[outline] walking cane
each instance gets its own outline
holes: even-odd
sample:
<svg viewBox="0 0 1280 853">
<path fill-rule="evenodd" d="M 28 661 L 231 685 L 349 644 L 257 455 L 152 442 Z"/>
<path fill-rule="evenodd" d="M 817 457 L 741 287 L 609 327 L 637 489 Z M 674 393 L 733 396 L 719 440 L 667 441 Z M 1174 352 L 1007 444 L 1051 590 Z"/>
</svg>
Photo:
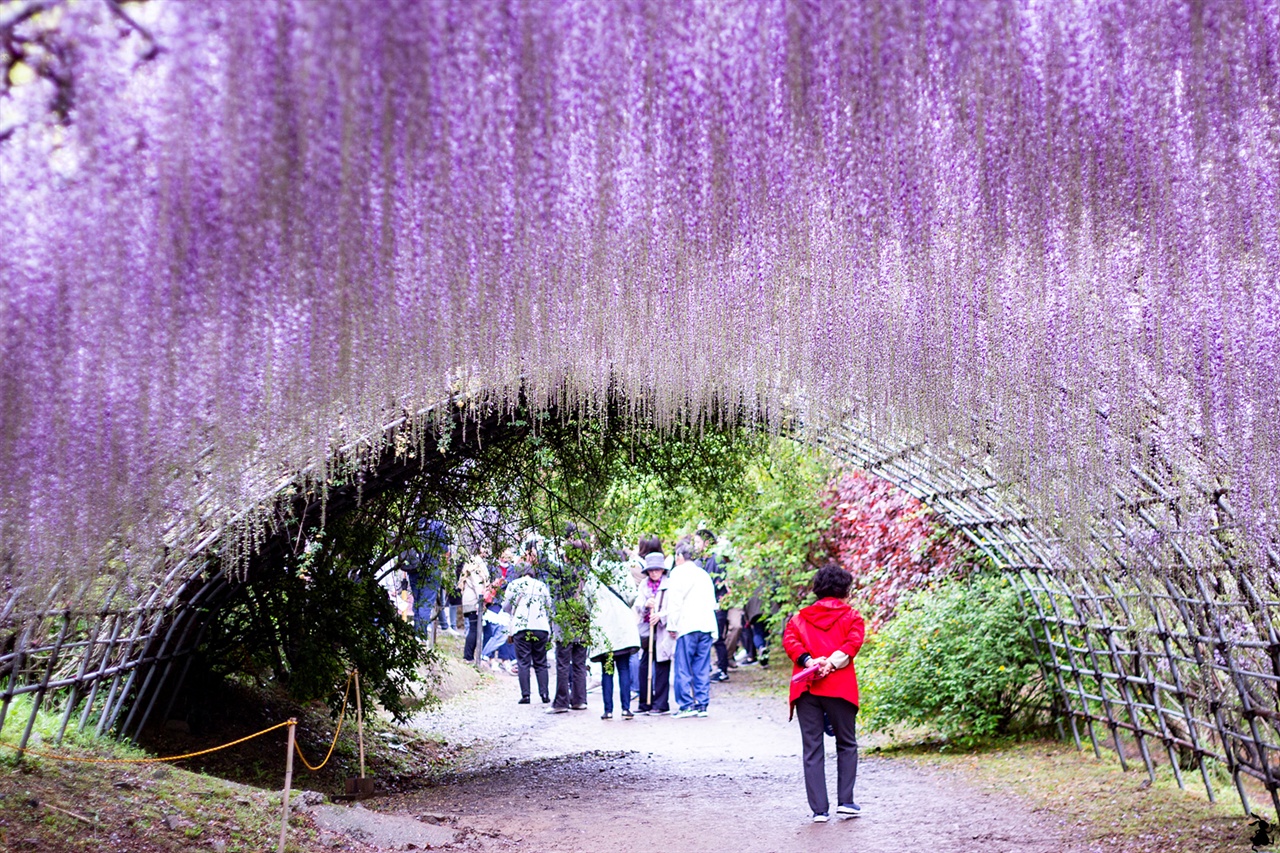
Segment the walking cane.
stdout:
<svg viewBox="0 0 1280 853">
<path fill-rule="evenodd" d="M 646 680 L 646 694 L 645 705 L 651 707 L 652 701 L 652 685 L 655 673 L 655 668 L 656 662 L 654 658 L 654 637 L 656 630 L 654 623 L 650 622 L 650 632 L 648 640 L 649 668 L 648 677 Z"/>
<path fill-rule="evenodd" d="M 661 598 L 655 596 L 658 602 L 646 618 L 650 620 L 649 625 L 650 630 L 648 647 L 649 655 L 649 677 L 646 684 L 646 705 L 652 707 L 652 686 L 656 671 L 656 662 L 654 654 L 654 645 L 657 628 L 656 622 L 651 619 L 652 614 L 661 604 Z M 659 596 L 664 595 L 666 591 L 659 589 Z"/>
</svg>

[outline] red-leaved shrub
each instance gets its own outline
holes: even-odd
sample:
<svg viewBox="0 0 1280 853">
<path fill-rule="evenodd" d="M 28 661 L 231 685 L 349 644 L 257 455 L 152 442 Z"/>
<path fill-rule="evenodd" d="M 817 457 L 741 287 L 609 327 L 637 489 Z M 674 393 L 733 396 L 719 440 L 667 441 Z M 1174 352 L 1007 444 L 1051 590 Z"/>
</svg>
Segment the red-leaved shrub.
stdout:
<svg viewBox="0 0 1280 853">
<path fill-rule="evenodd" d="M 962 536 L 942 523 L 925 504 L 889 482 L 859 470 L 844 473 L 830 484 L 830 494 L 825 503 L 832 513 L 832 520 L 823 542 L 827 554 L 853 575 L 855 595 L 868 607 L 870 626 L 873 630 L 892 618 L 897 602 L 904 593 L 927 584 L 931 579 L 956 572 L 962 563 L 960 557 L 967 549 Z"/>
</svg>

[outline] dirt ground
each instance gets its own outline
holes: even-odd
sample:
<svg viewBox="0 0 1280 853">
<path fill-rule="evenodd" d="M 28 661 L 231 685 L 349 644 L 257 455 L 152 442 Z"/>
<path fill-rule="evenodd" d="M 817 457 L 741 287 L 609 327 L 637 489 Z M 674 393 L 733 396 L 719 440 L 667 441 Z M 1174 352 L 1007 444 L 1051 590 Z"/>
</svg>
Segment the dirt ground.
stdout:
<svg viewBox="0 0 1280 853">
<path fill-rule="evenodd" d="M 1092 849 L 1067 826 L 1049 818 L 1011 791 L 984 790 L 960 776 L 900 758 L 863 754 L 855 797 L 865 809 L 861 818 L 813 825 L 803 792 L 797 725 L 788 721 L 785 699 L 764 690 L 760 670 L 743 668 L 726 684 L 714 684 L 708 719 L 637 716 L 634 720 L 600 720 L 601 700 L 595 685 L 589 693 L 589 710 L 551 716 L 542 704 L 520 705 L 514 677 L 496 676 L 413 721 L 414 727 L 454 743 L 470 743 L 470 758 L 436 786 L 369 801 L 365 810 L 326 806 L 314 816 L 339 845 L 342 832 L 370 846 L 383 849 L 446 848 L 476 851 L 585 851 L 659 849 L 667 853 L 705 850 L 724 845 L 751 851 L 828 851 L 834 846 L 862 851 L 1077 851 Z M 829 741 L 828 784 L 834 790 L 834 750 Z M 415 818 L 422 830 L 416 837 L 405 817 Z M 385 834 L 378 828 L 377 813 L 388 817 Z"/>
<path fill-rule="evenodd" d="M 295 765 L 293 809 L 288 836 L 289 853 L 379 853 L 392 850 L 511 851 L 702 851 L 724 847 L 746 851 L 1063 851 L 1074 853 L 1230 853 L 1249 849 L 1251 829 L 1237 806 L 1210 804 L 1200 791 L 1180 791 L 1164 771 L 1153 785 L 1144 772 L 1123 772 L 1113 758 L 1078 752 L 1068 743 L 1035 739 L 967 753 L 920 748 L 879 753 L 880 738 L 866 737 L 856 796 L 865 812 L 859 819 L 812 825 L 803 793 L 797 726 L 787 721 L 782 672 L 743 668 L 726 684 L 714 685 L 709 719 L 657 717 L 602 721 L 599 689 L 592 687 L 587 711 L 550 716 L 542 704 L 518 705 L 515 678 L 484 674 L 455 661 L 434 686 L 444 702 L 412 720 L 412 730 L 376 724 L 366 729 L 379 797 L 355 804 L 328 801 L 358 764 L 353 752 L 329 775 L 304 773 Z M 235 782 L 177 767 L 140 767 L 33 760 L 0 764 L 0 850 L 45 853 L 104 850 L 138 853 L 241 853 L 274 849 L 279 834 L 281 742 L 264 738 L 246 743 L 259 749 L 238 756 L 244 771 Z M 315 754 L 329 737 L 319 717 L 307 723 Z M 202 737 L 227 737 L 219 728 Z"/>
</svg>

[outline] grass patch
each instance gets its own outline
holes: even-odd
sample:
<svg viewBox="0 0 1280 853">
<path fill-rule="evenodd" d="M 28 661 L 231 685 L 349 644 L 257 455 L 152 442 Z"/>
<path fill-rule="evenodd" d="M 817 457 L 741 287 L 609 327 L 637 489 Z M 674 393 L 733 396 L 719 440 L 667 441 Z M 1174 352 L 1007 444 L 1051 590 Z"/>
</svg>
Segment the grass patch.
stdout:
<svg viewBox="0 0 1280 853">
<path fill-rule="evenodd" d="M 76 731 L 75 717 L 60 744 L 54 744 L 62 720 L 57 710 L 42 710 L 36 717 L 28 748 L 53 755 L 95 759 L 97 763 L 71 761 L 0 749 L 0 851 L 110 851 L 126 853 L 182 853 L 211 850 L 239 853 L 276 849 L 280 830 L 287 730 L 280 729 L 228 749 L 184 761 L 181 767 L 171 763 L 134 763 L 141 758 L 182 754 L 225 744 L 295 716 L 299 720 L 297 740 L 313 765 L 323 758 L 333 737 L 335 722 L 324 703 L 293 703 L 280 692 L 231 683 L 182 727 L 152 726 L 141 739 L 141 747 Z M 369 713 L 365 722 L 366 767 L 382 792 L 415 787 L 454 764 L 448 744 L 390 723 L 381 714 Z M 295 757 L 293 789 L 335 794 L 342 790 L 344 777 L 359 775 L 355 720 L 347 719 L 330 763 L 319 773 L 310 773 Z M 301 853 L 326 850 L 308 814 L 291 812 L 288 850 Z M 20 697 L 13 703 L 0 735 L 0 741 L 17 744 L 30 718 L 30 701 Z"/>
<path fill-rule="evenodd" d="M 923 765 L 962 774 L 977 786 L 1005 794 L 1013 794 L 1030 801 L 1049 826 L 1069 827 L 1074 835 L 1088 839 L 1092 849 L 1113 849 L 1139 853 L 1233 853 L 1248 849 L 1252 831 L 1233 790 L 1214 791 L 1220 802 L 1210 804 L 1196 774 L 1183 773 L 1188 789 L 1180 790 L 1168 766 L 1159 767 L 1153 784 L 1144 770 L 1124 772 L 1114 756 L 1105 752 L 1102 760 L 1055 740 L 1036 740 L 1004 743 L 961 753 L 921 745 L 881 750 Z"/>
</svg>

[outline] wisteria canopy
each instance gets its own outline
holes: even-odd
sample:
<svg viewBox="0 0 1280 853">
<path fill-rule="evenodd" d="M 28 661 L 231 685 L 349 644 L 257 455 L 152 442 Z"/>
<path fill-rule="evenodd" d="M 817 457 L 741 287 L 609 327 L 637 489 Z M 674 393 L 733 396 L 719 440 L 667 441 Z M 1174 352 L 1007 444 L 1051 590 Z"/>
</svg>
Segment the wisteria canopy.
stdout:
<svg viewBox="0 0 1280 853">
<path fill-rule="evenodd" d="M 252 507 L 263 478 L 322 466 L 344 442 L 464 389 L 472 399 L 590 402 L 616 392 L 660 422 L 746 416 L 767 425 L 793 413 L 806 422 L 856 415 L 887 431 L 912 431 L 940 448 L 982 449 L 1000 478 L 1025 485 L 1030 502 L 1064 523 L 1106 509 L 1111 480 L 1158 453 L 1196 489 L 1229 493 L 1241 525 L 1240 555 L 1256 562 L 1275 535 L 1280 457 L 1277 357 L 1280 291 L 1280 6 L 1273 0 L 859 0 L 855 2 L 347 0 L 8 2 L 0 2 L 0 57 L 7 63 L 0 117 L 0 563 L 11 584 L 39 589 L 66 575 L 149 565 L 197 515 Z"/>
</svg>

